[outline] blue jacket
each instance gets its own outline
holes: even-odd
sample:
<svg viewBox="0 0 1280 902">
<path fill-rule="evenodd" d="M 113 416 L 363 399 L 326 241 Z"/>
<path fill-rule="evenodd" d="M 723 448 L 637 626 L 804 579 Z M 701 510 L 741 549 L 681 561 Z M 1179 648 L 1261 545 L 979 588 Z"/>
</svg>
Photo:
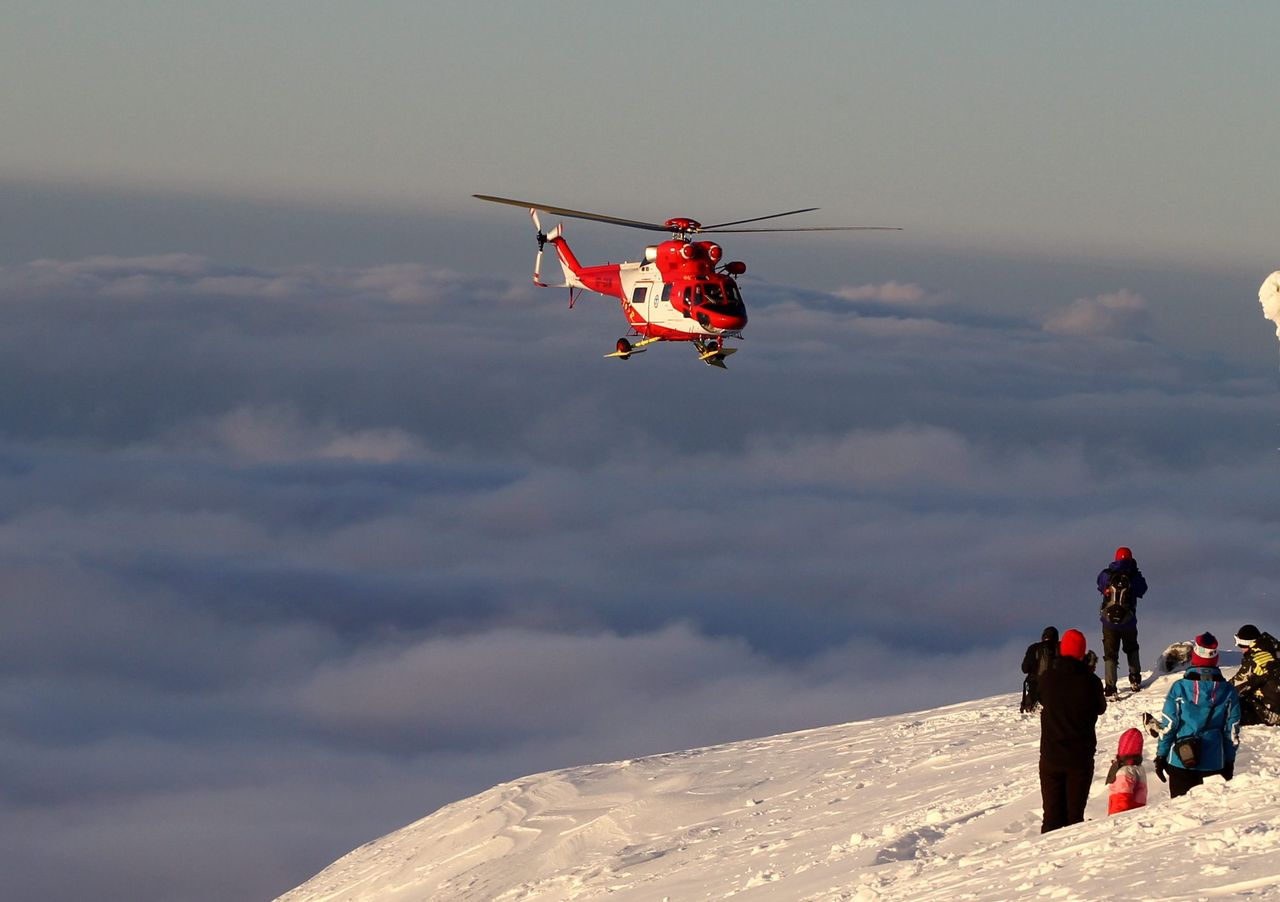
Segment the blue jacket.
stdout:
<svg viewBox="0 0 1280 902">
<path fill-rule="evenodd" d="M 1121 631 L 1136 629 L 1136 601 L 1144 596 L 1148 586 L 1144 577 L 1133 559 L 1115 560 L 1098 574 L 1097 585 L 1099 593 L 1105 593 L 1110 584 L 1112 572 L 1127 572 L 1130 578 L 1129 616 L 1120 624 L 1109 624 L 1104 617 L 1100 615 L 1100 621 L 1106 629 Z"/>
<path fill-rule="evenodd" d="M 1194 771 L 1215 772 L 1234 762 L 1239 741 L 1240 703 L 1236 688 L 1224 680 L 1218 666 L 1189 667 L 1183 678 L 1173 684 L 1164 703 L 1161 733 L 1157 748 L 1157 755 L 1166 759 L 1170 767 L 1182 767 L 1175 754 L 1171 754 L 1173 745 L 1180 739 L 1196 736 L 1200 739 L 1199 759 Z"/>
</svg>

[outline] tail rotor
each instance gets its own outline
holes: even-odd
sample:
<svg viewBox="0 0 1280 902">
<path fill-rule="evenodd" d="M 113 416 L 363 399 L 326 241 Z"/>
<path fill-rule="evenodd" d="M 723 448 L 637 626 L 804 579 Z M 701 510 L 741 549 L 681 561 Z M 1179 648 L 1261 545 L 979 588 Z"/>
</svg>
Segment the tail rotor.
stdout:
<svg viewBox="0 0 1280 902">
<path fill-rule="evenodd" d="M 532 279 L 534 283 L 540 287 L 551 287 L 541 280 L 541 268 L 545 243 L 554 242 L 562 233 L 562 225 L 557 225 L 549 234 L 542 232 L 537 208 L 530 208 L 530 215 L 536 231 L 536 238 L 538 246 Z"/>
<path fill-rule="evenodd" d="M 547 240 L 547 236 L 541 229 L 538 213 L 536 208 L 530 208 L 530 215 L 536 231 L 536 237 L 538 248 L 535 260 L 532 278 L 533 284 L 543 287 L 547 287 L 546 283 L 541 281 L 540 273 L 543 255 L 544 246 Z"/>
</svg>

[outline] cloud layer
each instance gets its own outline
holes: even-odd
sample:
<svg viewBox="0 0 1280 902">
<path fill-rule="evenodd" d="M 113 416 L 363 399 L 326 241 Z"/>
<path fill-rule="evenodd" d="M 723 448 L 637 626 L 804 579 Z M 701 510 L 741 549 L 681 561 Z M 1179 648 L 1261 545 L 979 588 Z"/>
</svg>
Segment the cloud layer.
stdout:
<svg viewBox="0 0 1280 902">
<path fill-rule="evenodd" d="M 1125 289 L 1091 298 L 1078 298 L 1069 307 L 1050 316 L 1043 326 L 1047 332 L 1078 336 L 1117 336 L 1146 337 L 1146 322 L 1148 314 L 1148 306 L 1143 298 Z"/>
<path fill-rule="evenodd" d="M 588 296 L 569 312 L 559 294 L 423 265 L 248 268 L 184 254 L 40 261 L 0 271 L 0 555 L 7 621 L 0 635 L 0 744 L 5 870 L 17 896 L 134 899 L 139 873 L 165 898 L 264 897 L 286 889 L 346 850 L 455 798 L 534 770 L 704 744 L 1016 690 L 1020 652 L 1049 623 L 1095 634 L 1093 577 L 1118 543 L 1132 546 L 1153 587 L 1142 614 L 1144 655 L 1194 631 L 1264 621 L 1275 603 L 1274 377 L 1243 362 L 1159 344 L 1162 309 L 1123 284 L 1088 298 L 1065 293 L 1048 315 L 976 315 L 961 294 L 911 276 L 826 294 L 752 285 L 752 323 L 728 374 L 700 366 L 686 347 L 660 346 L 629 362 L 601 360 L 622 323 L 611 301 Z M 1257 316 L 1249 296 L 1222 315 Z M 1229 585 L 1230 613 L 1206 613 Z"/>
</svg>

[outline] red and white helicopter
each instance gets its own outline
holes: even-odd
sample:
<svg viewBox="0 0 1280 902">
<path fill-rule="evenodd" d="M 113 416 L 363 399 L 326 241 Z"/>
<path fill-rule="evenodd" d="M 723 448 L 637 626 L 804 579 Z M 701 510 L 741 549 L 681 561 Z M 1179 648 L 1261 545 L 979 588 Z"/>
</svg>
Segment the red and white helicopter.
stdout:
<svg viewBox="0 0 1280 902">
<path fill-rule="evenodd" d="M 701 361 L 725 369 L 724 359 L 738 349 L 725 346 L 725 338 L 740 338 L 748 317 L 735 277 L 746 272 L 745 262 L 735 261 L 721 264 L 722 248 L 714 242 L 692 240 L 692 236 L 713 232 L 724 233 L 897 230 L 893 227 L 736 228 L 730 227 L 813 211 L 819 208 L 808 208 L 705 226 L 691 218 L 677 217 L 660 224 L 644 222 L 527 201 L 477 194 L 477 199 L 527 208 L 535 225 L 538 248 L 532 281 L 540 287 L 568 287 L 570 308 L 584 290 L 618 298 L 633 335 L 641 339 L 633 343 L 626 337 L 618 339 L 614 352 L 604 355 L 625 360 L 657 341 L 691 341 Z M 562 224 L 543 234 L 538 211 L 564 216 L 670 233 L 671 239 L 646 247 L 643 261 L 584 266 L 578 261 L 565 240 Z M 559 286 L 549 286 L 541 280 L 543 246 L 550 243 L 555 249 L 566 280 Z"/>
</svg>

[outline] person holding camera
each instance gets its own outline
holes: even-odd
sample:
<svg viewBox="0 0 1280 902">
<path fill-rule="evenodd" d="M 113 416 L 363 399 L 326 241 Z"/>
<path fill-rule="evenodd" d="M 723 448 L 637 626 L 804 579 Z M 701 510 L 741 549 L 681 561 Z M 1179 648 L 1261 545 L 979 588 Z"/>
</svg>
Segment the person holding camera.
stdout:
<svg viewBox="0 0 1280 902">
<path fill-rule="evenodd" d="M 1082 822 L 1093 777 L 1096 749 L 1096 721 L 1107 709 L 1101 681 L 1085 664 L 1087 649 L 1086 639 L 1079 630 L 1067 629 L 1059 644 L 1059 655 L 1052 666 L 1039 678 L 1039 698 L 1042 706 L 1039 772 L 1043 806 L 1042 833 Z"/>
<path fill-rule="evenodd" d="M 1220 775 L 1226 780 L 1232 779 L 1239 738 L 1241 708 L 1237 689 L 1224 678 L 1218 666 L 1218 642 L 1211 633 L 1205 632 L 1195 638 L 1191 654 L 1191 664 L 1182 678 L 1173 684 L 1165 700 L 1154 767 L 1157 777 L 1168 784 L 1171 798 L 1179 797 L 1202 783 L 1206 776 Z"/>
</svg>

